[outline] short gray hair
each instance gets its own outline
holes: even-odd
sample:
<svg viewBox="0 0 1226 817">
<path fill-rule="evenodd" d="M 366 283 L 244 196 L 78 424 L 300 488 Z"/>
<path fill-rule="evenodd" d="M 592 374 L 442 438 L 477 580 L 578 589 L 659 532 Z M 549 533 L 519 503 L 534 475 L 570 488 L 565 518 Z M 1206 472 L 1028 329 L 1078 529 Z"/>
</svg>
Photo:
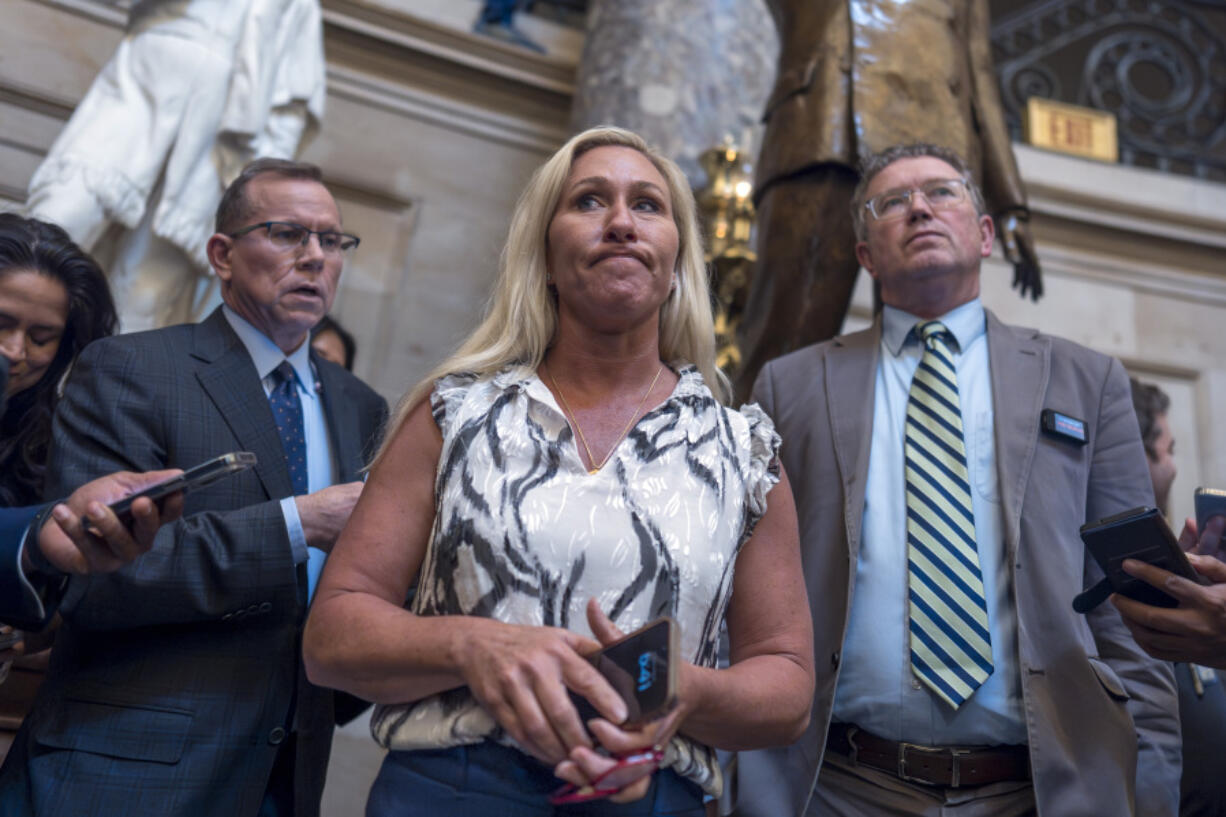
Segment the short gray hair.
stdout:
<svg viewBox="0 0 1226 817">
<path fill-rule="evenodd" d="M 867 233 L 865 214 L 868 187 L 873 178 L 894 162 L 909 158 L 933 157 L 945 162 L 955 169 L 958 175 L 965 183 L 978 215 L 983 216 L 987 211 L 984 198 L 966 162 L 954 151 L 934 144 L 923 142 L 891 146 L 864 159 L 860 168 L 861 176 L 853 194 L 851 208 L 854 228 L 857 241 L 864 241 Z"/>
</svg>

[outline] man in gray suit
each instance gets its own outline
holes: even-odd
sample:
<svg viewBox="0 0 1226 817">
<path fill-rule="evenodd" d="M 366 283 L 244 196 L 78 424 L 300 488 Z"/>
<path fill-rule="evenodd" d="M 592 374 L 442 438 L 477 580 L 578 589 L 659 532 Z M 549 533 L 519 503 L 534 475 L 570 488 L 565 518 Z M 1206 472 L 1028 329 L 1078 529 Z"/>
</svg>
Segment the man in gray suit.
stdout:
<svg viewBox="0 0 1226 817">
<path fill-rule="evenodd" d="M 738 815 L 1022 815 L 1175 815 L 1180 759 L 1176 696 L 1170 666 L 1143 655 L 1109 604 L 1083 617 L 1071 611 L 1072 598 L 1101 577 L 1078 539 L 1079 525 L 1153 500 L 1126 374 L 1117 361 L 1064 340 L 1001 324 L 978 300 L 981 259 L 991 253 L 995 232 L 977 187 L 959 156 L 927 144 L 888 149 L 868 160 L 853 203 L 859 263 L 879 282 L 885 309 L 869 329 L 797 351 L 765 366 L 753 391 L 784 437 L 782 457 L 796 496 L 818 659 L 816 697 L 810 729 L 794 746 L 738 756 Z"/>
<path fill-rule="evenodd" d="M 315 166 L 261 159 L 248 166 L 223 196 L 208 249 L 225 304 L 202 322 L 106 339 L 88 347 L 75 367 L 56 415 L 47 491 L 55 496 L 108 471 L 190 466 L 227 452 L 246 449 L 259 457 L 256 467 L 187 494 L 182 520 L 161 529 L 150 552 L 113 574 L 73 577 L 60 607 L 65 622 L 57 637 L 47 680 L 0 773 L 0 815 L 201 815 L 307 817 L 318 814 L 333 726 L 333 694 L 306 681 L 300 657 L 300 639 L 314 578 L 361 490 L 360 471 L 386 414 L 386 402 L 341 367 L 311 355 L 307 335 L 332 304 L 346 252 L 358 239 L 343 233 L 338 208 Z"/>
</svg>

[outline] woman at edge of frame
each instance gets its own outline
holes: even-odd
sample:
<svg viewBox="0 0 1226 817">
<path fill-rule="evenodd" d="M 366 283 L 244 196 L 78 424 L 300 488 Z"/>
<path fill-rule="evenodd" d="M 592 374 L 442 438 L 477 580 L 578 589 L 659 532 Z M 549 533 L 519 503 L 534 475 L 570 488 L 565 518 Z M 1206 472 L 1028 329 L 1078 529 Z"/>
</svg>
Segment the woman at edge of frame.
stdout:
<svg viewBox="0 0 1226 817">
<path fill-rule="evenodd" d="M 0 420 L 0 506 L 31 505 L 43 499 L 43 480 L 53 416 L 63 379 L 82 349 L 95 339 L 113 334 L 119 322 L 105 274 L 92 257 L 74 243 L 62 227 L 9 212 L 0 215 L 0 353 L 10 360 L 11 370 Z"/>
<path fill-rule="evenodd" d="M 662 762 L 618 775 L 618 789 L 583 807 L 583 814 L 704 814 L 703 797 L 718 797 L 723 783 L 713 749 L 749 749 L 790 743 L 807 727 L 814 683 L 811 621 L 803 584 L 794 503 L 777 458 L 779 439 L 770 420 L 754 404 L 735 411 L 723 406 L 729 385 L 716 366 L 709 292 L 693 198 L 682 172 L 631 132 L 602 126 L 575 136 L 538 170 L 516 205 L 489 313 L 461 348 L 406 395 L 391 422 L 359 502 L 329 559 L 305 629 L 304 654 L 310 679 L 377 702 L 371 732 L 389 751 L 367 803 L 367 815 L 484 814 L 497 807 L 506 817 L 570 812 L 548 806 L 548 793 L 564 780 L 579 788 L 601 780 L 625 757 L 652 745 L 664 748 Z M 678 705 L 661 720 L 637 729 L 623 728 L 626 705 L 583 656 L 660 615 L 673 615 L 682 630 Z M 603 716 L 581 723 L 567 689 L 586 697 Z M 731 666 L 716 669 L 720 622 L 727 620 Z"/>
</svg>

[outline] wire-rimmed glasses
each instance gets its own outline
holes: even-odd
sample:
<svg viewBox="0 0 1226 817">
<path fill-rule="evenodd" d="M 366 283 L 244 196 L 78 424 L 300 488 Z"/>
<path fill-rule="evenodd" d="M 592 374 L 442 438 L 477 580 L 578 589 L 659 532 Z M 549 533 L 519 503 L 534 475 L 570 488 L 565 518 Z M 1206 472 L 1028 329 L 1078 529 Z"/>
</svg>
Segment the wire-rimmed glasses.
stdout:
<svg viewBox="0 0 1226 817">
<path fill-rule="evenodd" d="M 361 242 L 358 236 L 342 232 L 327 230 L 317 231 L 292 222 L 268 221 L 247 226 L 228 234 L 232 238 L 238 238 L 264 228 L 268 242 L 278 249 L 285 252 L 296 251 L 307 246 L 311 235 L 317 236 L 321 250 L 326 254 L 336 255 L 353 250 Z"/>
<path fill-rule="evenodd" d="M 913 196 L 919 193 L 933 209 L 949 209 L 957 206 L 967 199 L 967 185 L 965 180 L 956 178 L 930 180 L 915 188 L 886 191 L 868 200 L 864 206 L 877 221 L 887 221 L 902 218 L 909 212 Z"/>
</svg>

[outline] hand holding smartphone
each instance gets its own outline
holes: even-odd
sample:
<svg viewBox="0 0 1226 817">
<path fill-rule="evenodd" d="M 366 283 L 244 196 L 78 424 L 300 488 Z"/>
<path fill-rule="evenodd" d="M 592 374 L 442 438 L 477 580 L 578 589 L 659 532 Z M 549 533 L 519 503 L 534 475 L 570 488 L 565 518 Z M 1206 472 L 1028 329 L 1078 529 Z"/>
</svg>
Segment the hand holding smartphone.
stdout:
<svg viewBox="0 0 1226 817">
<path fill-rule="evenodd" d="M 1226 490 L 1219 490 L 1200 487 L 1194 493 L 1194 501 L 1198 533 L 1203 535 L 1210 520 L 1216 516 L 1226 516 Z M 1226 531 L 1216 544 L 1211 544 L 1209 555 L 1216 555 L 1220 560 L 1226 556 Z"/>
<path fill-rule="evenodd" d="M 1140 507 L 1082 526 L 1080 530 L 1081 539 L 1106 575 L 1103 582 L 1079 595 L 1073 602 L 1076 612 L 1089 612 L 1114 591 L 1148 605 L 1171 608 L 1178 606 L 1178 601 L 1167 593 L 1126 573 L 1122 566 L 1126 559 L 1134 559 L 1151 564 L 1197 583 L 1204 582 L 1193 568 L 1158 510 L 1147 507 Z"/>
<path fill-rule="evenodd" d="M 131 523 L 131 505 L 137 498 L 147 497 L 155 502 L 175 492 L 185 492 L 206 486 L 222 478 L 254 466 L 257 462 L 256 454 L 249 452 L 231 452 L 217 457 L 200 464 L 171 479 L 156 484 L 113 503 L 109 507 L 124 524 Z"/>
<path fill-rule="evenodd" d="M 587 658 L 626 702 L 628 717 L 622 728 L 632 729 L 657 719 L 668 713 L 677 702 L 679 663 L 679 631 L 674 619 L 665 617 L 652 621 Z M 571 691 L 571 698 L 583 722 L 601 715 L 585 698 Z"/>
</svg>

